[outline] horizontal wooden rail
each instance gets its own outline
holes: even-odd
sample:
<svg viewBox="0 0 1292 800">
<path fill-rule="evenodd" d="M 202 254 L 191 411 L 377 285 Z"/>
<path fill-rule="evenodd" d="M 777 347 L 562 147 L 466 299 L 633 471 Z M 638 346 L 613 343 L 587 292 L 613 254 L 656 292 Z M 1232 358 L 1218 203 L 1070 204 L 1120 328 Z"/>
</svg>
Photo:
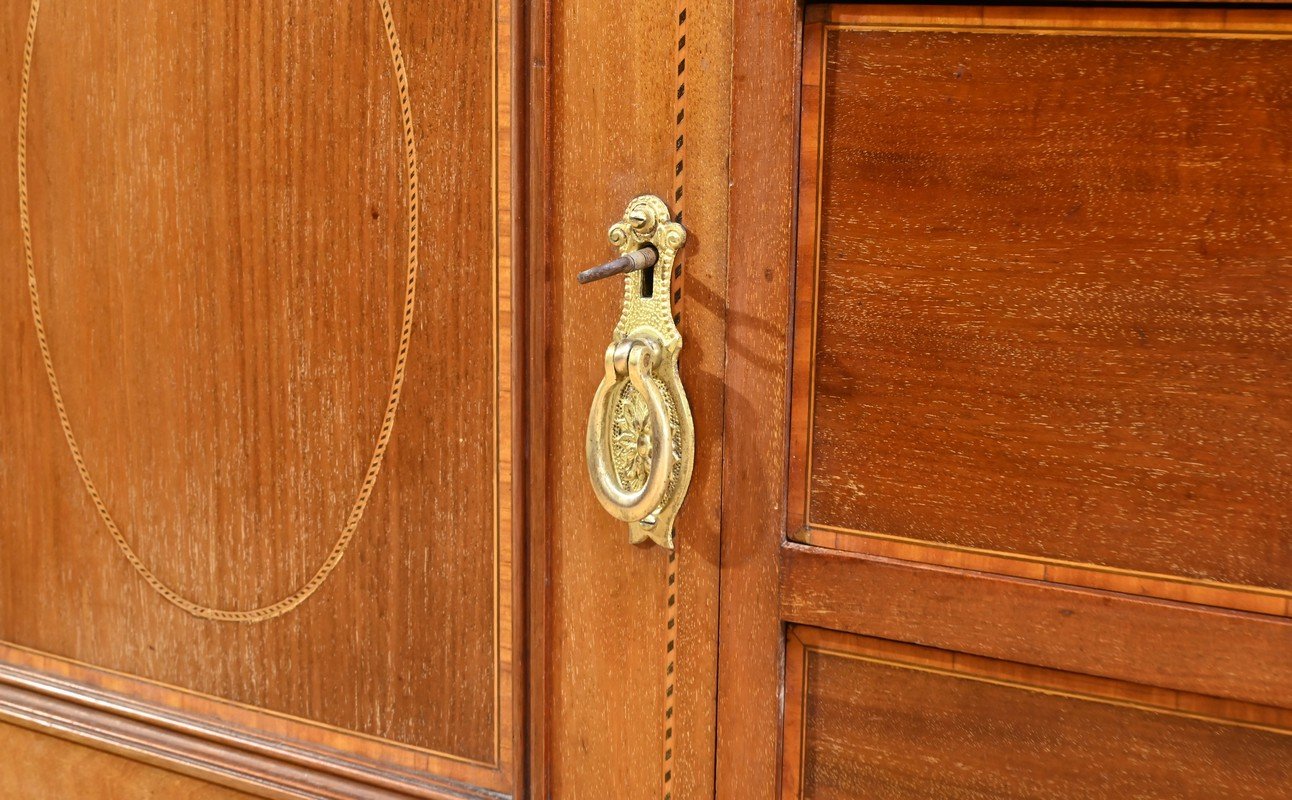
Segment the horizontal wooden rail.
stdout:
<svg viewBox="0 0 1292 800">
<path fill-rule="evenodd" d="M 1292 709 L 1292 619 L 1225 610 L 1036 581 L 813 548 L 791 543 L 782 547 L 781 616 L 786 621 L 1068 671 Z"/>
</svg>

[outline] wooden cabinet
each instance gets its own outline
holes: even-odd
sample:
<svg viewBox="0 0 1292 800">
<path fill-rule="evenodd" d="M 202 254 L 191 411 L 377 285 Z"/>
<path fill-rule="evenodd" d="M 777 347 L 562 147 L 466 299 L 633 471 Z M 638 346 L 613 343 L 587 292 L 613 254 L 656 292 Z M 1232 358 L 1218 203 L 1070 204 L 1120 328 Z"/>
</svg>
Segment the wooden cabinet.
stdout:
<svg viewBox="0 0 1292 800">
<path fill-rule="evenodd" d="M 561 798 L 1292 797 L 1292 272 L 1292 12 L 1279 6 L 1071 4 L 1067 8 L 797 3 L 793 0 L 449 3 L 391 0 L 257 6 L 14 0 L 1 18 L 0 145 L 20 167 L 0 173 L 0 243 L 15 267 L 0 287 L 0 683 L 0 795 L 42 799 L 82 783 L 89 796 Z M 584 465 L 586 417 L 624 291 L 616 279 L 580 287 L 573 274 L 613 256 L 605 229 L 642 193 L 664 197 L 688 230 L 672 303 L 685 342 L 680 364 L 695 420 L 695 469 L 673 552 L 636 545 L 594 499 Z"/>
</svg>

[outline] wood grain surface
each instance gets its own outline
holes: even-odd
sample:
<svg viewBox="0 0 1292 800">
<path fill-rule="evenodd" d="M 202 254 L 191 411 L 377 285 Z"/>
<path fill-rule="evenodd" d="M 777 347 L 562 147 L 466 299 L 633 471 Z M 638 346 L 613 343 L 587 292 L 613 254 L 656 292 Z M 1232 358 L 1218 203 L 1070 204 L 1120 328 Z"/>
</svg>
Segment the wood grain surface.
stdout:
<svg viewBox="0 0 1292 800">
<path fill-rule="evenodd" d="M 50 343 L 73 425 L 105 500 L 142 560 L 182 593 L 207 604 L 246 607 L 279 599 L 309 578 L 343 525 L 376 437 L 393 367 L 403 295 L 405 195 L 398 103 L 381 16 L 375 2 L 179 5 L 152 3 L 47 2 L 42 9 L 34 62 L 28 157 L 36 260 Z M 511 76 L 507 4 L 393 5 L 408 68 L 422 189 L 420 276 L 409 369 L 392 443 L 365 518 L 342 565 L 312 599 L 288 616 L 248 627 L 190 619 L 154 595 L 115 549 L 81 486 L 60 433 L 37 350 L 23 281 L 0 282 L 0 361 L 7 371 L 0 399 L 0 543 L 0 640 L 154 682 L 159 703 L 202 707 L 276 730 L 315 723 L 332 746 L 349 747 L 346 731 L 408 745 L 392 758 L 418 768 L 465 770 L 498 790 L 510 785 L 493 767 L 510 761 L 514 602 L 510 517 L 510 201 L 512 175 L 506 101 Z M 14 108 L 26 5 L 15 3 L 0 23 L 4 104 Z M 12 170 L 0 173 L 0 249 L 21 260 Z M 0 125 L 0 149 L 15 152 L 14 126 Z"/>
<path fill-rule="evenodd" d="M 790 300 L 792 296 L 794 210 L 801 16 L 803 8 L 794 0 L 742 0 L 733 19 L 727 324 L 723 463 L 722 549 L 716 797 L 726 800 L 762 800 L 776 796 L 779 753 L 783 635 L 778 609 L 780 547 L 785 538 L 785 484 L 788 429 Z"/>
<path fill-rule="evenodd" d="M 820 104 L 819 130 L 805 115 L 802 215 L 811 233 L 801 240 L 797 327 L 795 524 L 814 528 L 801 536 L 820 545 L 854 532 L 889 542 L 858 549 L 989 569 L 1026 570 L 905 545 L 921 544 L 1046 560 L 1041 577 L 1282 614 L 1292 585 L 1292 376 L 1290 307 L 1292 100 L 1283 77 L 1292 66 L 1289 18 L 1270 12 L 831 8 L 817 13 L 822 40 L 803 77 Z M 1211 586 L 1255 587 L 1255 593 L 1235 600 Z M 1118 568 L 1129 575 L 1081 574 L 1082 565 Z M 1199 591 L 1160 582 L 1155 575 L 1195 582 Z"/>
<path fill-rule="evenodd" d="M 1119 797 L 1191 799 L 1231 797 L 1284 798 L 1292 791 L 1292 728 L 1249 724 L 1177 708 L 1172 697 L 1156 697 L 1152 688 L 1092 680 L 1000 661 L 961 658 L 959 654 L 797 627 L 791 633 L 787 713 L 799 727 L 787 731 L 785 794 L 787 798 L 1085 798 Z"/>
<path fill-rule="evenodd" d="M 1292 709 L 1292 621 L 1284 617 L 1240 612 L 876 557 L 841 553 L 789 543 L 782 552 L 781 616 L 788 621 L 1112 678 Z"/>
<path fill-rule="evenodd" d="M 674 727 L 674 798 L 709 798 L 713 790 L 717 593 L 723 392 L 725 297 L 730 5 L 708 0 L 687 3 L 686 135 L 685 292 L 678 306 L 684 343 L 679 366 L 696 422 L 695 476 L 678 520 L 676 712 L 671 723 L 665 720 L 667 553 L 657 547 L 628 545 L 626 526 L 604 513 L 590 489 L 583 451 L 588 410 L 623 299 L 620 279 L 579 286 L 574 274 L 614 255 L 605 233 L 632 197 L 646 192 L 671 199 L 675 175 L 678 20 L 674 3 L 605 4 L 557 0 L 549 4 L 544 59 L 546 113 L 530 130 L 545 130 L 542 207 L 533 306 L 543 321 L 530 345 L 538 355 L 532 395 L 543 408 L 531 474 L 541 490 L 532 528 L 537 554 L 535 617 L 539 624 L 543 687 L 535 702 L 544 727 L 537 735 L 538 795 L 565 798 L 651 798 L 661 796 L 665 725 Z"/>
</svg>

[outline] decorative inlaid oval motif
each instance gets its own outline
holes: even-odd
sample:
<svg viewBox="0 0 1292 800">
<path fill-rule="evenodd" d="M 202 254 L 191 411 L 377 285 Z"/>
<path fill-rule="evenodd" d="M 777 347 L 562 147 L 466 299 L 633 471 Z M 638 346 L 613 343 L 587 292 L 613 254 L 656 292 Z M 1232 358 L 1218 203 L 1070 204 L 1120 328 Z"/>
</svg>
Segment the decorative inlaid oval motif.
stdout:
<svg viewBox="0 0 1292 800">
<path fill-rule="evenodd" d="M 36 32 L 41 0 L 31 0 L 23 57 L 17 136 L 19 211 L 32 316 L 41 355 L 60 425 L 80 478 L 108 533 L 135 571 L 164 599 L 196 617 L 218 621 L 252 623 L 277 617 L 299 606 L 320 587 L 341 561 L 363 517 L 389 445 L 404 382 L 413 323 L 418 262 L 418 228 L 419 196 L 416 148 L 406 69 L 389 1 L 377 0 L 387 40 L 401 117 L 405 163 L 407 224 L 406 277 L 399 343 L 383 418 L 366 470 L 343 527 L 326 557 L 310 578 L 295 591 L 274 603 L 246 610 L 214 608 L 186 598 L 164 583 L 138 556 L 121 531 L 97 488 L 72 428 L 49 347 L 36 274 L 29 209 L 27 165 L 28 106 Z"/>
</svg>

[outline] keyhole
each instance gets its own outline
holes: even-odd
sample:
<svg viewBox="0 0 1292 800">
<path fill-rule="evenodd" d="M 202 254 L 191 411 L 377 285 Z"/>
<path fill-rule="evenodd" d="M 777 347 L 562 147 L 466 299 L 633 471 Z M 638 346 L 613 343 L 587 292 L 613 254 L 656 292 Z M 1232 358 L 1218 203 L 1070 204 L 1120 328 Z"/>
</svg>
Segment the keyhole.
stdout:
<svg viewBox="0 0 1292 800">
<path fill-rule="evenodd" d="M 641 271 L 641 298 L 649 298 L 653 297 L 653 289 L 655 270 L 655 263 Z M 648 249 L 655 250 L 652 245 L 645 245 Z"/>
</svg>

